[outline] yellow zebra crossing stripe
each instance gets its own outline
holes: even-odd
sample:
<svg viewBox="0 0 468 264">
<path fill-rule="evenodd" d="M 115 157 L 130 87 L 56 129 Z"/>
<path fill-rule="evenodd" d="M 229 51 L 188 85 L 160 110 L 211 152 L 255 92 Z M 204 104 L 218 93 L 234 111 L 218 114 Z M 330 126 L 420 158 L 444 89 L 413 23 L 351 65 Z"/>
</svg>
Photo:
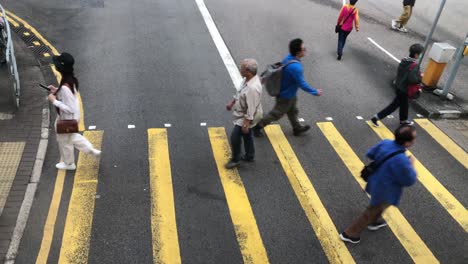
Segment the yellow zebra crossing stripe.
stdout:
<svg viewBox="0 0 468 264">
<path fill-rule="evenodd" d="M 61 198 L 63 190 L 64 180 L 66 174 L 66 170 L 58 170 L 55 184 L 51 202 L 49 210 L 44 228 L 43 236 L 40 248 L 38 255 L 36 259 L 36 264 L 46 264 L 47 262 L 53 238 L 55 225 L 58 212 L 60 205 Z"/>
<path fill-rule="evenodd" d="M 87 263 L 89 251 L 91 230 L 94 211 L 95 199 L 99 166 L 99 161 L 95 159 L 92 155 L 82 154 L 80 153 L 75 174 L 73 189 L 66 219 L 59 259 L 58 263 Z M 84 135 L 97 149 L 101 149 L 103 131 L 86 131 Z"/>
<path fill-rule="evenodd" d="M 330 263 L 356 263 L 344 243 L 339 238 L 339 234 L 330 217 L 320 199 L 311 182 L 305 172 L 286 138 L 279 125 L 270 125 L 265 127 L 265 131 L 274 149 L 294 191 L 307 217 L 315 232 Z"/>
<path fill-rule="evenodd" d="M 439 263 L 439 262 L 401 213 L 396 207 L 389 207 L 383 215 L 388 225 L 415 263 Z M 331 122 L 322 122 L 317 124 L 322 132 L 343 162 L 360 185 L 364 190 L 366 184 L 359 175 L 364 165 L 342 136 Z"/>
<path fill-rule="evenodd" d="M 464 206 L 430 173 L 415 157 L 415 168 L 418 174 L 418 179 L 421 183 L 437 200 L 447 211 L 451 215 L 455 221 L 457 221 L 464 230 L 468 233 L 468 213 Z M 373 127 L 369 120 L 368 124 L 380 138 L 385 139 L 394 139 L 394 136 L 392 132 L 382 124 L 380 128 Z M 408 155 L 412 155 L 410 151 L 408 151 Z"/>
<path fill-rule="evenodd" d="M 431 122 L 427 119 L 415 119 L 415 122 L 425 130 L 445 149 L 458 161 L 466 168 L 468 168 L 468 153 L 466 152 L 451 139 Z"/>
<path fill-rule="evenodd" d="M 225 194 L 233 224 L 234 225 L 237 238 L 241 251 L 243 257 L 244 263 L 269 263 L 268 257 L 261 238 L 254 215 L 252 211 L 248 197 L 237 169 L 228 170 L 223 166 L 230 160 L 230 146 L 228 142 L 224 128 L 209 128 L 208 130 L 214 156 Z"/>
<path fill-rule="evenodd" d="M 162 128 L 157 128 L 153 129 L 148 129 L 149 157 L 149 165 L 151 196 L 151 223 L 153 247 L 153 263 L 181 263 L 176 221 L 174 200 L 170 161 L 167 134 L 167 130 Z"/>
</svg>

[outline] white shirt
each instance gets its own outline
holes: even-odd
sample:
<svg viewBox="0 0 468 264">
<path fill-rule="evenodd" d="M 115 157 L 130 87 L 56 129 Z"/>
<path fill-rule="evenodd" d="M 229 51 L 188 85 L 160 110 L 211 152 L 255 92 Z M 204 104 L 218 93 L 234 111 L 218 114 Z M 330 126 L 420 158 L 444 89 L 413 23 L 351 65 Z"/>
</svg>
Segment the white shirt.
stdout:
<svg viewBox="0 0 468 264">
<path fill-rule="evenodd" d="M 236 96 L 236 100 L 235 104 L 233 108 L 233 115 L 235 119 L 233 122 L 234 124 L 239 126 L 243 126 L 244 119 L 247 119 L 253 121 L 256 114 L 258 113 L 262 113 L 261 98 L 262 90 L 262 86 L 259 78 L 256 74 L 251 80 L 246 83 L 245 79 L 241 85 L 241 88 L 238 92 Z M 255 126 L 254 122 L 251 122 L 250 127 Z"/>
<path fill-rule="evenodd" d="M 81 119 L 80 113 L 80 108 L 78 99 L 76 95 L 77 91 L 74 87 L 75 94 L 73 94 L 71 90 L 68 86 L 62 85 L 60 90 L 57 94 L 57 100 L 55 100 L 53 104 L 60 109 L 60 114 L 57 118 L 61 120 L 69 120 L 74 119 L 78 121 Z"/>
</svg>

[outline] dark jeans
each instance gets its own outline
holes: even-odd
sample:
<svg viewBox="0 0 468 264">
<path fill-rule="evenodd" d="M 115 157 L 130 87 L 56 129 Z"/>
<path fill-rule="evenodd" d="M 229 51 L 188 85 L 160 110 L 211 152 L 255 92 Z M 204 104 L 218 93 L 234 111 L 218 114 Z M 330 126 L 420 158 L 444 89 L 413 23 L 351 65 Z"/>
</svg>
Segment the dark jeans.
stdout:
<svg viewBox="0 0 468 264">
<path fill-rule="evenodd" d="M 231 144 L 232 156 L 231 161 L 235 162 L 239 162 L 241 158 L 241 149 L 242 139 L 244 142 L 244 146 L 246 154 L 245 153 L 245 158 L 248 160 L 253 160 L 255 155 L 255 152 L 253 134 L 252 129 L 249 129 L 249 133 L 245 135 L 242 131 L 242 127 L 235 124 L 234 128 L 231 133 Z"/>
<path fill-rule="evenodd" d="M 355 238 L 360 237 L 361 232 L 370 224 L 377 222 L 381 217 L 382 213 L 389 207 L 389 204 L 380 204 L 382 205 L 374 206 L 369 206 L 359 217 L 355 219 L 351 225 L 345 230 L 345 233 L 349 236 Z"/>
<path fill-rule="evenodd" d="M 409 105 L 408 98 L 407 94 L 403 92 L 397 91 L 397 94 L 394 100 L 385 108 L 377 114 L 378 119 L 382 119 L 392 113 L 398 108 L 399 108 L 399 117 L 400 121 L 404 121 L 408 120 L 408 115 Z"/>
<path fill-rule="evenodd" d="M 351 32 L 341 30 L 338 34 L 338 43 L 337 54 L 340 56 L 342 56 L 344 47 L 346 42 L 346 40 L 348 36 Z"/>
<path fill-rule="evenodd" d="M 262 128 L 267 125 L 273 122 L 278 120 L 285 114 L 287 114 L 289 120 L 294 130 L 302 126 L 298 120 L 298 114 L 299 112 L 297 106 L 297 97 L 290 99 L 284 99 L 276 96 L 276 102 L 274 108 L 265 116 L 263 118 L 259 123 L 259 127 Z"/>
</svg>

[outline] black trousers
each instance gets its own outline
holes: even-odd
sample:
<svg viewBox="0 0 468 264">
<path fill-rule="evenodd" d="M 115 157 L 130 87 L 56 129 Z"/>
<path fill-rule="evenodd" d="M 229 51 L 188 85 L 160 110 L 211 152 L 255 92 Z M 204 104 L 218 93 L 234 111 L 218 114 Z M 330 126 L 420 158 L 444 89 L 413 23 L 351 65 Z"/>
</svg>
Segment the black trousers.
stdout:
<svg viewBox="0 0 468 264">
<path fill-rule="evenodd" d="M 397 93 L 395 99 L 385 108 L 377 114 L 378 119 L 383 119 L 392 113 L 398 108 L 399 108 L 399 117 L 400 121 L 404 121 L 408 120 L 409 102 L 407 94 L 403 92 L 397 91 Z"/>
<path fill-rule="evenodd" d="M 253 160 L 255 155 L 255 151 L 253 133 L 251 128 L 248 134 L 243 134 L 241 126 L 235 125 L 231 133 L 231 144 L 232 156 L 231 161 L 235 162 L 239 162 L 241 159 L 242 153 L 241 149 L 243 140 L 245 152 L 245 158 L 248 160 Z"/>
</svg>

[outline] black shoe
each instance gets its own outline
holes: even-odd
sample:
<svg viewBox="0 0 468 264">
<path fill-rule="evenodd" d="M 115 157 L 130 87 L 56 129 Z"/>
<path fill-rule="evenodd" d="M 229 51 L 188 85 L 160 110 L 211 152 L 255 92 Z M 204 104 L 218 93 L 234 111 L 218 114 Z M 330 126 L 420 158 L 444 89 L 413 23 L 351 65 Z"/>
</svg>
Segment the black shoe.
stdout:
<svg viewBox="0 0 468 264">
<path fill-rule="evenodd" d="M 228 169 L 232 169 L 239 166 L 240 162 L 235 162 L 231 160 L 226 164 L 225 163 L 225 168 Z"/>
<path fill-rule="evenodd" d="M 406 125 L 413 126 L 414 124 L 414 122 L 412 121 L 407 120 L 403 121 L 400 121 L 400 125 Z"/>
<path fill-rule="evenodd" d="M 371 118 L 371 123 L 372 121 L 373 126 L 378 127 L 379 127 L 378 120 L 378 118 L 374 116 L 374 117 Z"/>
<path fill-rule="evenodd" d="M 337 58 L 337 60 L 341 61 L 340 60 L 342 59 L 342 55 L 338 55 Z"/>
<path fill-rule="evenodd" d="M 304 125 L 306 126 L 302 126 L 293 130 L 293 134 L 294 136 L 298 136 L 307 131 L 311 128 L 310 125 Z"/>
<path fill-rule="evenodd" d="M 350 237 L 344 232 L 340 234 L 340 239 L 343 241 L 351 243 L 356 244 L 360 242 L 360 238 L 358 237 L 359 238 L 354 238 Z"/>
<path fill-rule="evenodd" d="M 245 162 L 254 162 L 255 161 L 254 158 L 246 158 L 245 156 L 241 156 L 241 160 Z"/>
<path fill-rule="evenodd" d="M 387 223 L 383 221 L 379 221 L 381 222 L 376 222 L 369 225 L 368 224 L 368 229 L 372 231 L 376 231 L 382 228 L 387 226 Z"/>
<path fill-rule="evenodd" d="M 256 125 L 253 129 L 253 133 L 254 137 L 264 137 L 264 135 L 262 131 L 262 128 L 261 128 L 257 126 Z"/>
</svg>

